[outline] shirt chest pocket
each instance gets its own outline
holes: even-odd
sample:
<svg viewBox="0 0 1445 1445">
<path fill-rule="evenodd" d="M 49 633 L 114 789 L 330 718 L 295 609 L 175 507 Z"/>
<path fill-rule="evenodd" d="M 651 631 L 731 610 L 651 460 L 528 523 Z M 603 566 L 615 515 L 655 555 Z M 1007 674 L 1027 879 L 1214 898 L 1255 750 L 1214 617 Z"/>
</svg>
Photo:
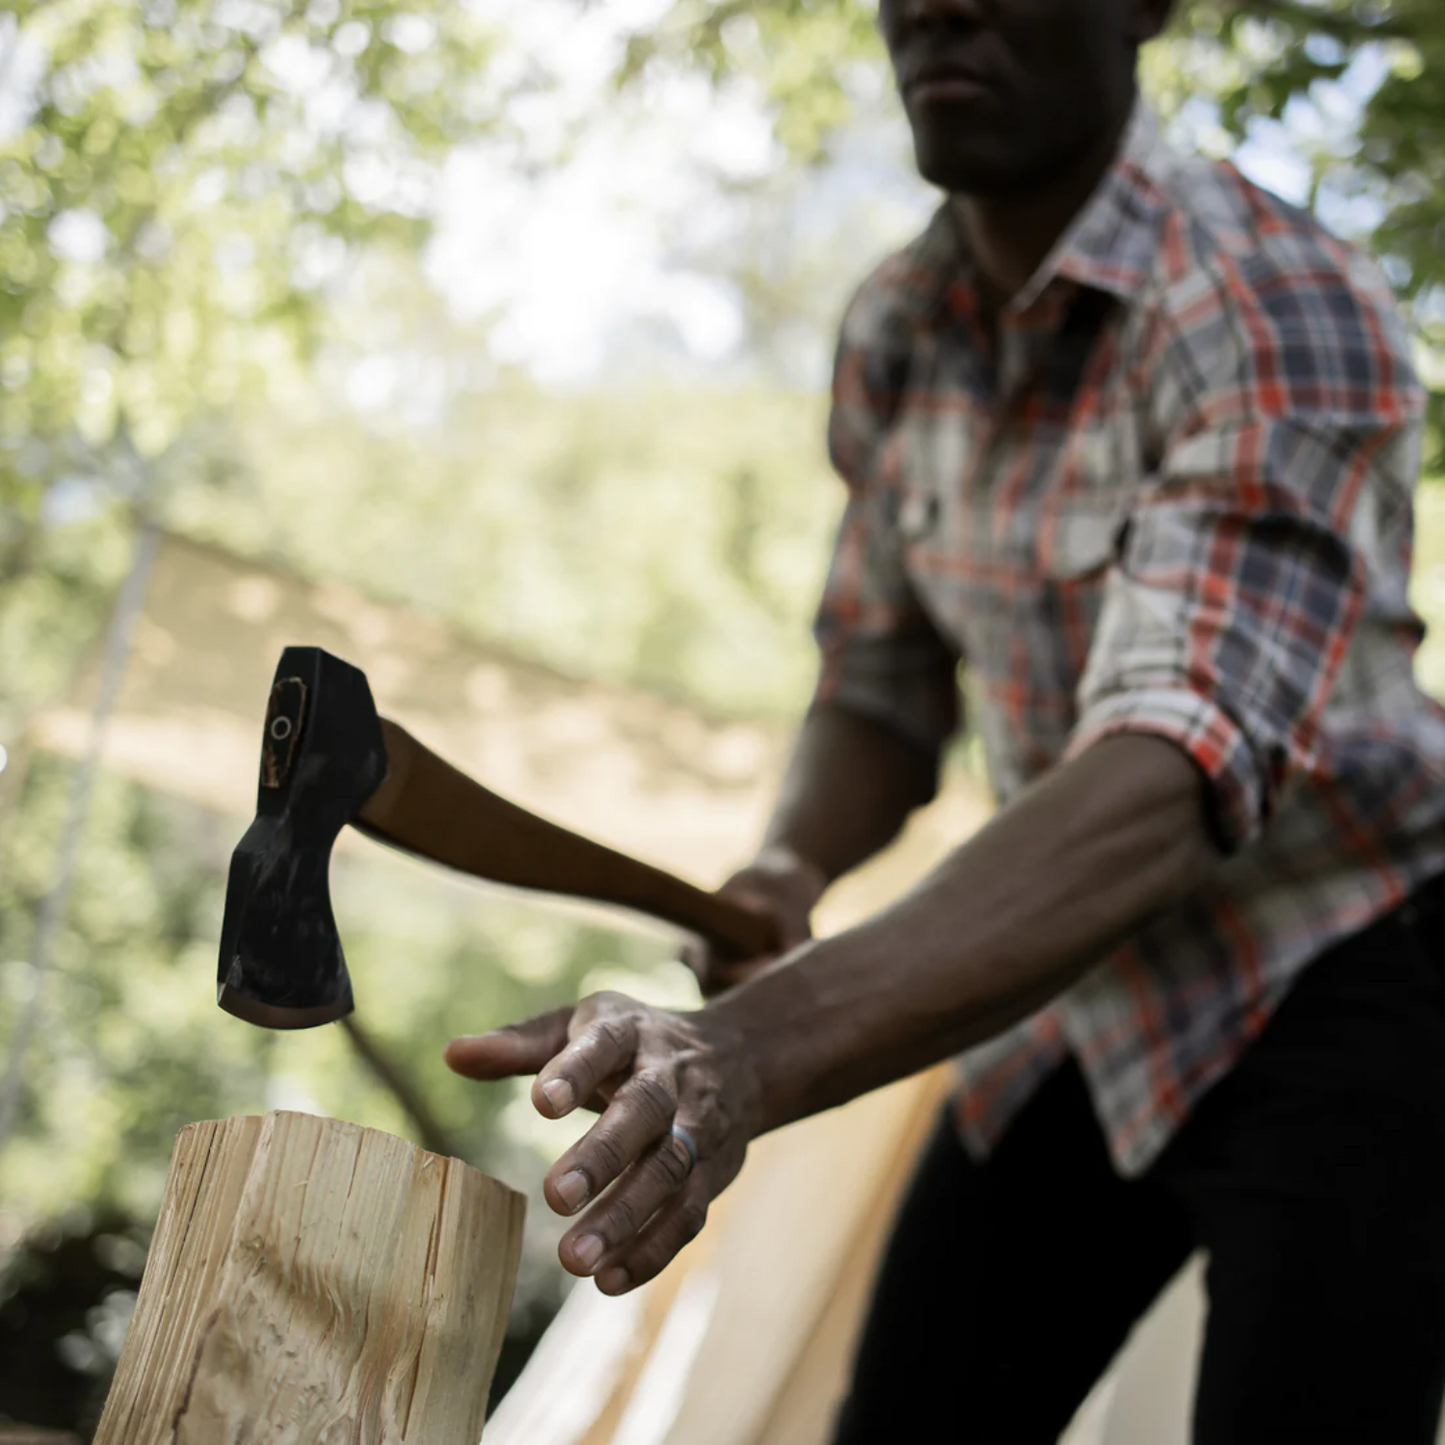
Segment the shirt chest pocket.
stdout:
<svg viewBox="0 0 1445 1445">
<path fill-rule="evenodd" d="M 1060 451 L 1056 467 L 1041 494 L 1036 537 L 1036 562 L 1043 576 L 1062 581 L 1083 580 L 1100 575 L 1119 559 L 1132 500 L 1140 482 L 1138 454 L 1125 423 L 1113 420 L 1078 429 Z"/>
</svg>

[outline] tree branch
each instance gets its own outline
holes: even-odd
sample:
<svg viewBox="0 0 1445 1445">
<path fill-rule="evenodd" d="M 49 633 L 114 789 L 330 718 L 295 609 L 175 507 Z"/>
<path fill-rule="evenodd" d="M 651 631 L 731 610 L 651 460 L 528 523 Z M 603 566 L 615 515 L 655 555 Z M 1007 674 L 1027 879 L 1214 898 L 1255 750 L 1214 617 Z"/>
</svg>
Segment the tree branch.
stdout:
<svg viewBox="0 0 1445 1445">
<path fill-rule="evenodd" d="M 401 1064 L 387 1053 L 359 1023 L 354 1014 L 341 1019 L 341 1024 L 357 1055 L 373 1075 L 393 1096 L 414 1125 L 419 1142 L 428 1150 L 449 1157 L 461 1157 L 462 1151 L 448 1129 L 438 1120 Z"/>
<path fill-rule="evenodd" d="M 1238 9 L 1249 15 L 1279 21 L 1299 30 L 1311 30 L 1345 42 L 1356 44 L 1392 40 L 1418 41 L 1419 29 L 1389 16 L 1373 22 L 1363 21 L 1338 11 L 1309 4 L 1301 0 L 1243 0 Z"/>
</svg>

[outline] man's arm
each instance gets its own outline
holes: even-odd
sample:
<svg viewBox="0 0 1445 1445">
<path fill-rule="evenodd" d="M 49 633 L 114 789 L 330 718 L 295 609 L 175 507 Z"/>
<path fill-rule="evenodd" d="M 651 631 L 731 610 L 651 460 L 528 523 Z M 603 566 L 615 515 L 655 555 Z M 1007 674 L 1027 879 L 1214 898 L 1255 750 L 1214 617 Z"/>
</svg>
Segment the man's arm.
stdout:
<svg viewBox="0 0 1445 1445">
<path fill-rule="evenodd" d="M 848 489 L 848 499 L 814 624 L 822 661 L 814 701 L 804 721 L 763 846 L 753 860 L 724 884 L 723 892 L 774 917 L 783 952 L 809 939 L 811 911 L 828 884 L 888 845 L 912 810 L 933 797 L 942 745 L 958 724 L 957 640 L 945 640 L 913 588 L 896 522 L 897 487 L 878 473 L 878 458 L 896 411 L 898 376 L 907 365 L 912 333 L 896 313 L 902 286 L 896 263 L 887 263 L 857 291 L 843 319 L 835 363 L 828 431 L 829 458 Z M 687 955 L 709 995 L 752 975 L 771 959 L 730 960 L 699 946 Z"/>
<path fill-rule="evenodd" d="M 837 706 L 822 704 L 810 709 L 800 729 L 772 817 L 757 855 L 723 885 L 721 892 L 744 905 L 769 914 L 775 921 L 782 951 L 791 950 L 811 937 L 810 914 L 829 884 L 889 845 L 913 810 L 931 800 L 936 788 L 939 756 L 884 724 Z M 684 954 L 709 996 L 754 975 L 772 958 L 736 960 L 700 943 Z"/>
<path fill-rule="evenodd" d="M 936 790 L 939 756 L 883 724 L 837 706 L 821 705 L 808 713 L 799 734 L 761 851 L 781 850 L 813 866 L 823 884 L 830 883 L 878 853 L 894 839 L 911 812 L 931 800 Z"/>
<path fill-rule="evenodd" d="M 1175 744 L 1148 735 L 1125 735 L 1104 740 L 1024 793 L 897 904 L 845 933 L 813 944 L 708 1008 L 717 1028 L 746 1041 L 746 1056 L 756 1062 L 762 1127 L 772 1128 L 838 1104 L 994 1035 L 1046 1003 L 1152 916 L 1177 903 L 1200 885 L 1220 859 L 1208 823 L 1205 780 L 1195 763 Z"/>
<path fill-rule="evenodd" d="M 536 1072 L 532 1101 L 547 1117 L 560 1117 L 600 1094 L 610 1099 L 600 1120 L 552 1166 L 545 1189 L 551 1207 L 568 1216 L 592 1205 L 560 1243 L 561 1260 L 572 1273 L 596 1275 L 603 1291 L 618 1294 L 653 1277 L 703 1225 L 709 1203 L 737 1176 L 750 1140 L 763 1132 L 833 1106 L 946 1057 L 1024 1017 L 1079 977 L 1115 943 L 1203 882 L 1218 858 L 1206 824 L 1205 785 L 1196 764 L 1172 742 L 1131 733 L 1102 741 L 1039 781 L 893 908 L 834 938 L 804 944 L 778 964 L 701 1010 L 680 1015 L 610 993 L 484 1037 L 453 1040 L 446 1053 L 451 1068 L 477 1079 Z M 685 1129 L 696 1150 L 695 1163 L 667 1130 L 674 1121 Z"/>
</svg>

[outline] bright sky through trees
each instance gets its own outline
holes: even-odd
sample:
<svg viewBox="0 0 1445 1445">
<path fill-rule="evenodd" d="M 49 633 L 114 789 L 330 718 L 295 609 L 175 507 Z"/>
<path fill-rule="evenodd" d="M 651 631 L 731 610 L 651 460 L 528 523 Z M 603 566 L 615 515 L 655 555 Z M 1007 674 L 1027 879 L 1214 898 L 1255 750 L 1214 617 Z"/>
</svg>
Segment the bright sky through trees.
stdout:
<svg viewBox="0 0 1445 1445">
<path fill-rule="evenodd" d="M 618 98 L 613 79 L 626 36 L 669 7 L 661 0 L 601 0 L 580 13 L 573 0 L 534 0 L 522 10 L 509 8 L 510 44 L 500 64 L 514 75 L 548 74 L 552 83 L 515 106 L 507 132 L 458 149 L 444 170 L 438 197 L 439 230 L 428 252 L 428 275 L 460 316 L 497 318 L 491 341 L 499 360 L 521 363 L 544 383 L 570 385 L 600 382 L 627 359 L 629 338 L 650 325 L 672 332 L 676 343 L 702 365 L 726 363 L 745 334 L 736 294 L 723 280 L 690 265 L 690 255 L 727 227 L 725 188 L 757 180 L 783 163 L 762 95 L 743 81 L 717 91 L 699 74 L 670 76 Z M 1349 136 L 1386 69 L 1379 47 L 1364 48 L 1339 83 L 1320 87 L 1312 105 L 1293 105 L 1283 122 L 1256 122 L 1234 159 L 1250 177 L 1297 204 L 1310 202 L 1312 152 Z M 902 117 L 890 95 L 864 113 L 872 159 L 889 150 L 896 168 L 887 225 L 868 235 L 855 256 L 838 260 L 839 277 L 860 278 L 882 249 L 907 237 L 936 203 L 936 195 L 912 175 Z M 845 137 L 836 162 L 838 181 L 826 203 L 836 210 L 861 207 L 878 168 L 850 157 L 866 138 Z M 1335 227 L 1358 235 L 1379 222 L 1378 205 L 1325 189 L 1316 203 Z M 1212 101 L 1185 106 L 1174 123 L 1183 143 L 1225 147 Z M 371 369 L 351 390 L 361 404 L 384 393 L 382 371 Z M 816 187 L 805 200 L 821 203 Z"/>
</svg>

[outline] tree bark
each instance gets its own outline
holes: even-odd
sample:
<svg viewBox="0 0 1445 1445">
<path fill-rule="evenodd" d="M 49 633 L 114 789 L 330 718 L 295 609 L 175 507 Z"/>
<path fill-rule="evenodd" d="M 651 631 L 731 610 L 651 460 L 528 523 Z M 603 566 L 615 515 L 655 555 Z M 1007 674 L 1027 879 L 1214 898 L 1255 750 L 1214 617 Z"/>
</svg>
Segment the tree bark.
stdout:
<svg viewBox="0 0 1445 1445">
<path fill-rule="evenodd" d="M 477 1445 L 515 1281 L 524 1205 L 520 1196 L 469 1167 L 372 1129 L 298 1113 L 190 1124 L 178 1138 L 137 1306 L 97 1435 L 101 1445 Z"/>
</svg>

